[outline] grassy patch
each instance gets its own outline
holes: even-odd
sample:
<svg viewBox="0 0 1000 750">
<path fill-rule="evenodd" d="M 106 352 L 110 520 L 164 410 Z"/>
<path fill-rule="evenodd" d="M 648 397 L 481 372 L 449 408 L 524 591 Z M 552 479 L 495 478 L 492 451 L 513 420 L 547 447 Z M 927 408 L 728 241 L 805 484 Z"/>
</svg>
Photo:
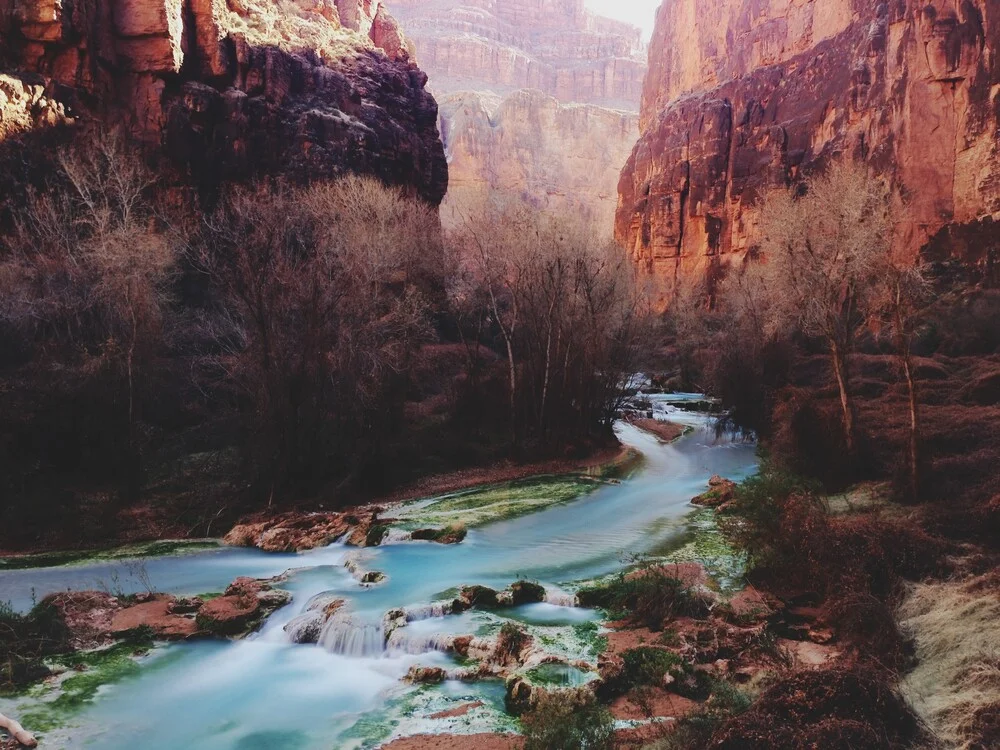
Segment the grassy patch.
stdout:
<svg viewBox="0 0 1000 750">
<path fill-rule="evenodd" d="M 903 631 L 914 639 L 918 664 L 902 683 L 903 693 L 920 716 L 948 747 L 967 748 L 995 746 L 997 724 L 983 719 L 996 714 L 996 708 L 1000 703 L 1000 661 L 997 649 L 1000 642 L 1000 598 L 997 594 L 998 582 L 994 575 L 969 580 L 916 584 L 902 604 L 899 613 Z"/>
</svg>

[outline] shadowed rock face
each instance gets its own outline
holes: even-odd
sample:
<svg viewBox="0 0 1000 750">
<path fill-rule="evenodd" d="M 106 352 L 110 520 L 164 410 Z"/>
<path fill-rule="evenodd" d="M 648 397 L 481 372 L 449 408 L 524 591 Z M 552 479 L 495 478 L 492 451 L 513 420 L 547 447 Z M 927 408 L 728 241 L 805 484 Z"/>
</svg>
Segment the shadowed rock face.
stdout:
<svg viewBox="0 0 1000 750">
<path fill-rule="evenodd" d="M 136 137 L 164 147 L 165 154 L 200 187 L 261 174 L 281 174 L 296 179 L 326 178 L 348 171 L 374 174 L 437 205 L 447 189 L 447 167 L 437 130 L 437 105 L 425 87 L 426 77 L 412 61 L 404 37 L 379 0 L 343 0 L 279 5 L 269 0 L 0 0 L 1 67 L 10 73 L 0 77 L 0 140 L 75 118 L 125 124 Z"/>
<path fill-rule="evenodd" d="M 740 0 L 665 0 L 658 14 L 643 97 L 640 138 L 620 178 L 616 233 L 640 266 L 657 280 L 665 303 L 683 280 L 710 278 L 746 253 L 755 242 L 755 204 L 765 192 L 781 186 L 841 155 L 866 160 L 892 184 L 897 220 L 896 251 L 914 259 L 933 237 L 937 256 L 946 237 L 962 235 L 959 228 L 1000 212 L 1000 164 L 996 157 L 998 102 L 993 88 L 1000 80 L 996 57 L 1000 47 L 1000 3 L 996 0 Z"/>
</svg>

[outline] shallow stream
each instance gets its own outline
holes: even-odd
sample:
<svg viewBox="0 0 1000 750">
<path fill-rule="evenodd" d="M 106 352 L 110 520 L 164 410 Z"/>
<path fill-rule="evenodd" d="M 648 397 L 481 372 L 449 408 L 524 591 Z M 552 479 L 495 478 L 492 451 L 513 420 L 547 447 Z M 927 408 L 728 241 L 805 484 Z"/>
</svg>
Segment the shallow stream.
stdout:
<svg viewBox="0 0 1000 750">
<path fill-rule="evenodd" d="M 0 599 L 23 611 L 50 592 L 108 587 L 128 593 L 151 585 L 158 591 L 190 595 L 221 591 L 237 576 L 269 577 L 289 571 L 283 586 L 295 596 L 291 604 L 272 615 L 258 635 L 239 642 L 198 641 L 161 647 L 142 659 L 135 673 L 104 687 L 78 711 L 48 717 L 55 727 L 44 733 L 42 747 L 165 750 L 323 749 L 373 747 L 393 736 L 427 732 L 468 732 L 511 729 L 513 725 L 503 712 L 503 685 L 497 682 L 463 683 L 450 681 L 435 687 L 406 685 L 400 681 L 412 665 L 455 667 L 455 658 L 434 650 L 435 637 L 444 633 L 493 634 L 507 618 L 525 623 L 538 642 L 569 660 L 591 658 L 595 613 L 565 605 L 576 583 L 618 572 L 637 554 L 667 555 L 691 541 L 690 498 L 703 491 L 712 474 L 739 480 L 756 469 L 754 445 L 716 437 L 707 417 L 674 408 L 667 397 L 652 397 L 656 415 L 693 427 L 689 434 L 669 446 L 624 423 L 617 428 L 621 440 L 644 454 L 644 464 L 629 480 L 605 485 L 573 501 L 471 530 L 462 545 L 446 546 L 425 542 L 389 542 L 380 547 L 356 551 L 339 545 L 306 553 L 279 555 L 239 549 L 207 549 L 132 562 L 104 561 L 37 569 L 0 571 Z M 460 585 L 479 584 L 502 589 L 521 577 L 538 581 L 550 592 L 549 601 L 496 613 L 468 613 L 415 620 L 387 650 L 378 626 L 385 611 L 400 607 L 415 609 L 451 597 Z M 292 645 L 284 628 L 315 596 L 332 593 L 347 600 L 354 629 L 326 638 L 325 645 Z M 37 690 L 25 697 L 0 701 L 0 709 L 24 720 L 58 711 L 49 703 L 58 691 Z M 386 575 L 385 582 L 365 589 L 343 565 L 349 556 Z M 586 678 L 571 670 L 548 669 L 555 683 L 574 684 Z M 483 703 L 463 716 L 433 719 L 432 715 L 474 702 Z"/>
</svg>

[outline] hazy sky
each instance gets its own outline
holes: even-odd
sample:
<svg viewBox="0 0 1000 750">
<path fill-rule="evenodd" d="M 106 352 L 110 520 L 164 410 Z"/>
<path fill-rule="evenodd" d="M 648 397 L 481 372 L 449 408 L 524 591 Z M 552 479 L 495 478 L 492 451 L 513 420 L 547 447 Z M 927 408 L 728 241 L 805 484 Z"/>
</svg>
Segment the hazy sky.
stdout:
<svg viewBox="0 0 1000 750">
<path fill-rule="evenodd" d="M 627 21 L 643 28 L 647 39 L 651 35 L 656 11 L 662 0 L 586 0 L 587 7 L 595 12 L 609 17 Z"/>
</svg>

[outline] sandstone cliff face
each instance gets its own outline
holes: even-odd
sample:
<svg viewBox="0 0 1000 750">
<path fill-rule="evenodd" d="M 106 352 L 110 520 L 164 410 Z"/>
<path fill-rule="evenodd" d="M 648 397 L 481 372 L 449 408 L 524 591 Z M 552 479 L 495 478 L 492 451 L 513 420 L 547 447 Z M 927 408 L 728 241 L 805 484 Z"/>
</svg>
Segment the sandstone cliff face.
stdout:
<svg viewBox="0 0 1000 750">
<path fill-rule="evenodd" d="M 710 276 L 744 254 L 754 244 L 754 207 L 761 195 L 839 156 L 867 160 L 891 182 L 898 223 L 896 251 L 911 258 L 931 246 L 941 252 L 949 239 L 988 225 L 1000 208 L 1000 164 L 997 160 L 1000 2 L 994 0 L 666 0 L 658 13 L 642 107 L 641 136 L 620 178 L 616 233 L 643 269 L 656 277 L 666 301 L 680 281 Z"/>
<path fill-rule="evenodd" d="M 564 102 L 582 102 L 634 111 L 641 96 L 645 67 L 640 31 L 628 25 L 586 13 L 583 0 L 387 0 L 390 8 L 414 43 L 420 63 L 431 76 L 435 93 L 486 89 L 500 93 L 525 88 L 538 89 Z"/>
<path fill-rule="evenodd" d="M 276 172 L 296 178 L 325 178 L 347 171 L 371 173 L 406 187 L 436 205 L 447 187 L 447 168 L 436 125 L 437 106 L 425 87 L 426 77 L 412 61 L 400 30 L 378 0 L 308 0 L 279 3 L 261 0 L 0 0 L 0 55 L 7 75 L 0 79 L 0 140 L 74 118 L 124 124 L 139 138 L 161 146 L 176 165 L 201 184 Z"/>
<path fill-rule="evenodd" d="M 517 194 L 542 208 L 590 217 L 608 229 L 613 225 L 618 176 L 638 135 L 638 108 L 645 69 L 644 48 L 639 29 L 586 12 L 583 0 L 386 0 L 404 28 L 441 104 L 440 127 L 448 155 L 451 186 L 442 219 L 447 224 L 491 191 Z"/>
<path fill-rule="evenodd" d="M 450 214 L 451 207 L 467 207 L 484 198 L 487 189 L 517 195 L 543 209 L 592 220 L 604 227 L 611 228 L 617 203 L 616 185 L 621 168 L 628 157 L 637 134 L 637 115 L 590 105 L 565 105 L 539 91 L 525 90 L 502 96 L 471 92 L 448 94 L 440 98 L 442 134 L 449 157 L 449 195 L 441 214 L 446 225 L 458 219 Z"/>
</svg>

